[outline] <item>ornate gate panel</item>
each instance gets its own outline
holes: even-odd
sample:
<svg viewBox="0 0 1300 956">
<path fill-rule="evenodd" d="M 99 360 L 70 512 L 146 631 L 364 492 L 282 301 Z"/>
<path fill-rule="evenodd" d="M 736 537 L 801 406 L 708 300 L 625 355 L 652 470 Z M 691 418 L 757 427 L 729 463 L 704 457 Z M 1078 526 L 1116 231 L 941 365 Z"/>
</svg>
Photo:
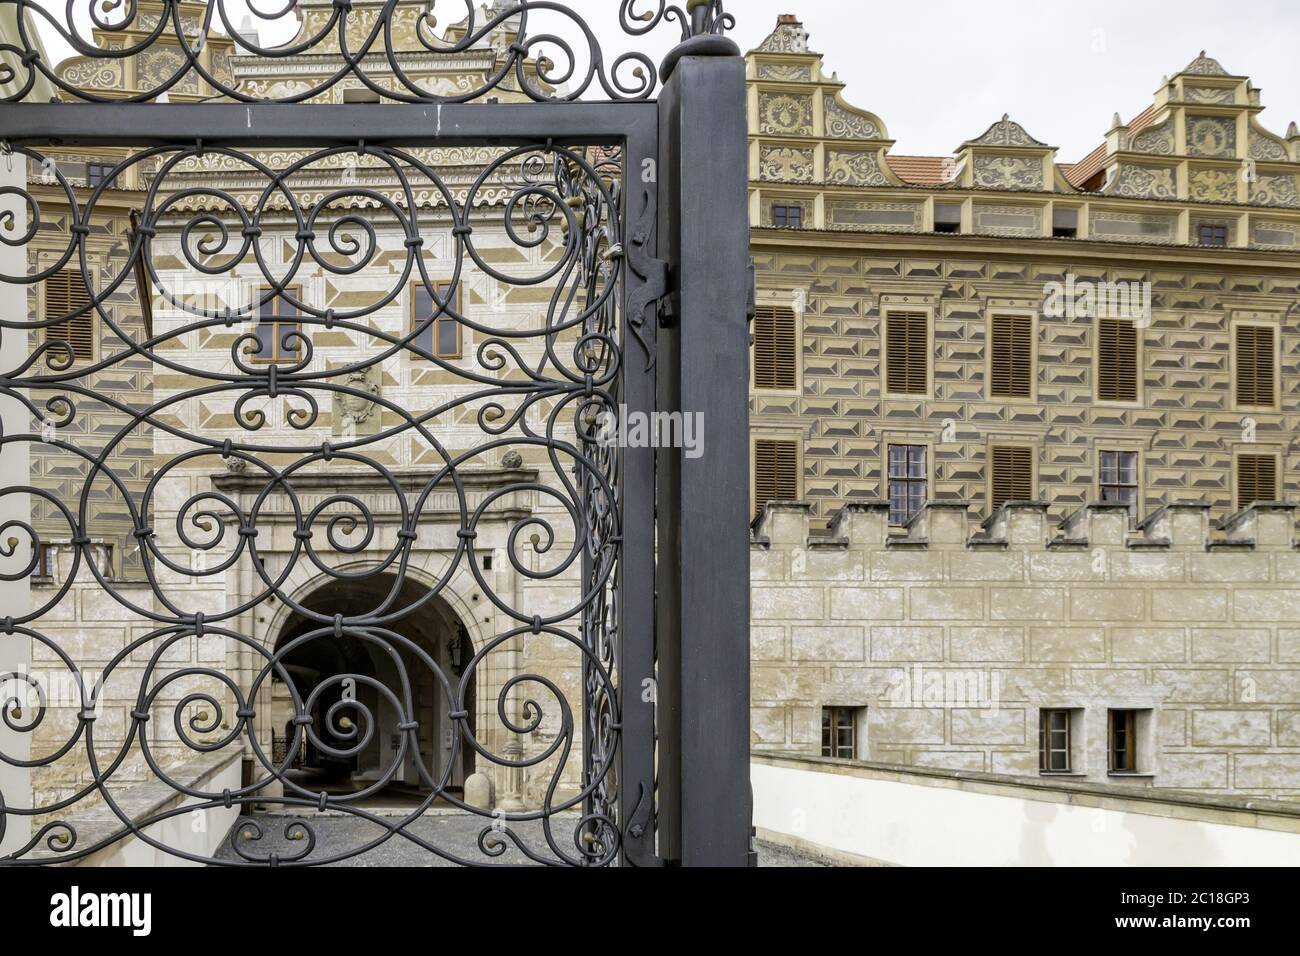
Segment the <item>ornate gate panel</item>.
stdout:
<svg viewBox="0 0 1300 956">
<path fill-rule="evenodd" d="M 17 28 L 0 43 L 0 160 L 27 182 L 1 187 L 0 242 L 24 250 L 27 268 L 0 275 L 2 351 L 0 397 L 22 411 L 5 419 L 0 455 L 31 462 L 29 484 L 6 486 L 0 580 L 31 585 L 29 608 L 5 609 L 2 672 L 0 759 L 31 786 L 0 793 L 0 834 L 9 864 L 90 861 L 133 839 L 176 857 L 235 866 L 333 863 L 396 842 L 453 863 L 745 863 L 747 856 L 747 568 L 744 555 L 745 438 L 743 82 L 719 0 L 620 2 L 616 22 L 633 38 L 673 23 L 684 40 L 660 70 L 640 51 L 607 62 L 591 26 L 553 0 L 497 0 L 444 30 L 422 2 L 296 0 L 264 20 L 298 22 L 297 37 L 273 48 L 230 19 L 223 1 L 149 0 L 78 11 L 72 29 L 31 0 L 0 0 Z M 656 429 L 681 412 L 705 414 L 704 445 L 689 460 Z M 214 855 L 173 837 L 177 826 L 228 828 Z M 686 176 L 735 178 L 703 204 Z M 715 276 L 667 258 L 713 248 Z M 69 44 L 76 56 L 56 68 L 40 41 Z M 334 839 L 340 820 L 366 828 L 346 845 Z M 713 539 L 725 561 L 712 562 L 695 538 Z"/>
</svg>

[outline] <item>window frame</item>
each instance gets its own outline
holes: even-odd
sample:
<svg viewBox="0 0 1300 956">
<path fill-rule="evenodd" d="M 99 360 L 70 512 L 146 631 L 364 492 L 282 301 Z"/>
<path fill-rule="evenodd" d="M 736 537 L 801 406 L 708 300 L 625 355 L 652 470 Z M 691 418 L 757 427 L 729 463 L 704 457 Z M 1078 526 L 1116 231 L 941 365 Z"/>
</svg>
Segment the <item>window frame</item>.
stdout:
<svg viewBox="0 0 1300 956">
<path fill-rule="evenodd" d="M 986 334 L 985 347 L 985 392 L 987 399 L 1002 401 L 1006 400 L 1036 403 L 1038 396 L 1037 388 L 1038 380 L 1038 343 L 1040 331 L 1037 311 L 1030 309 L 1004 308 L 991 309 L 985 323 Z M 1029 362 L 1029 393 L 1025 395 L 994 394 L 993 389 L 994 349 L 993 340 L 995 320 L 1000 317 L 1028 318 L 1030 323 Z"/>
<path fill-rule="evenodd" d="M 755 304 L 760 308 L 789 308 L 794 316 L 794 386 L 790 389 L 762 387 L 757 386 L 757 335 L 753 335 L 754 343 L 749 350 L 749 371 L 751 392 L 758 395 L 787 396 L 801 395 L 803 388 L 803 328 L 806 309 L 806 293 L 803 289 L 787 290 L 758 290 Z"/>
<path fill-rule="evenodd" d="M 770 215 L 772 228 L 804 229 L 805 214 L 802 203 L 790 200 L 773 199 L 770 204 Z M 790 223 L 790 211 L 796 212 L 797 223 Z M 783 222 L 778 222 L 777 209 L 782 211 Z"/>
<path fill-rule="evenodd" d="M 986 477 L 986 497 L 987 513 L 990 517 L 998 511 L 1000 506 L 994 507 L 994 488 L 995 484 L 994 467 L 994 452 L 998 449 L 1016 449 L 1028 451 L 1030 459 L 1030 497 L 1024 499 L 1016 497 L 1007 499 L 1009 501 L 1036 500 L 1039 490 L 1039 465 L 1040 449 L 1036 443 L 1008 439 L 990 438 L 985 447 Z"/>
<path fill-rule="evenodd" d="M 1075 749 L 1074 716 L 1072 709 L 1059 707 L 1039 707 L 1039 773 L 1046 775 L 1062 774 L 1071 775 L 1076 774 L 1074 754 Z M 1061 768 L 1051 767 L 1051 756 L 1055 753 L 1065 753 L 1065 766 Z M 1058 733 L 1063 733 L 1065 738 L 1063 749 L 1053 747 L 1051 736 Z M 1064 718 L 1064 728 L 1059 730 L 1051 725 L 1052 719 L 1056 714 Z"/>
<path fill-rule="evenodd" d="M 252 365 L 297 365 L 301 360 L 301 352 L 281 354 L 284 333 L 277 331 L 272 340 L 272 350 L 269 356 L 261 352 L 251 353 L 247 357 Z M 268 300 L 263 301 L 267 293 L 274 293 L 274 288 L 267 286 L 260 286 L 257 291 L 258 309 L 253 335 L 258 335 L 257 329 L 263 324 L 263 309 L 275 303 L 286 304 L 283 294 L 276 293 Z M 298 285 L 285 286 L 284 291 L 299 301 L 303 299 L 302 287 Z M 302 334 L 301 312 L 296 321 L 285 321 L 277 320 L 270 323 L 282 328 L 285 324 L 292 324 L 298 332 Z"/>
<path fill-rule="evenodd" d="M 883 442 L 884 448 L 884 459 L 882 471 L 884 483 L 884 499 L 890 505 L 889 524 L 893 527 L 905 527 L 930 498 L 931 486 L 930 474 L 931 448 L 927 443 L 893 439 L 887 439 Z M 918 508 L 908 514 L 903 522 L 895 522 L 892 504 L 893 500 L 893 484 L 895 480 L 904 481 L 909 487 L 919 482 L 923 487 L 925 492 Z M 892 473 L 892 452 L 894 448 L 920 449 L 924 473 L 922 478 L 916 479 L 909 477 L 895 478 Z M 911 495 L 907 496 L 910 505 Z"/>
<path fill-rule="evenodd" d="M 57 576 L 57 553 L 54 544 L 47 542 L 40 542 L 36 544 L 37 552 L 37 562 L 30 576 L 34 581 L 51 581 Z"/>
<path fill-rule="evenodd" d="M 962 201 L 953 202 L 953 201 L 935 199 L 931 208 L 931 231 L 936 234 L 949 235 L 963 234 L 965 231 L 964 224 L 966 217 L 966 204 Z M 955 207 L 957 211 L 957 217 L 956 221 L 949 219 L 939 220 L 939 206 Z"/>
<path fill-rule="evenodd" d="M 1138 710 L 1128 708 L 1112 708 L 1107 710 L 1107 768 L 1109 774 L 1141 774 L 1140 754 L 1138 743 Z M 1123 733 L 1124 759 L 1125 766 L 1118 766 L 1119 747 L 1117 745 L 1117 735 Z"/>
<path fill-rule="evenodd" d="M 1096 404 L 1114 407 L 1142 407 L 1144 400 L 1144 328 L 1132 319 L 1114 318 L 1107 316 L 1097 316 L 1092 320 L 1093 398 Z M 1133 327 L 1135 340 L 1134 381 L 1134 399 L 1117 398 L 1102 398 L 1101 367 L 1102 321 L 1126 322 Z"/>
<path fill-rule="evenodd" d="M 882 304 L 880 308 L 880 388 L 882 397 L 889 400 L 912 401 L 932 399 L 934 390 L 934 331 L 935 319 L 934 308 L 928 305 L 895 302 Z M 920 392 L 896 391 L 890 387 L 889 370 L 890 318 L 899 315 L 917 315 L 923 315 L 925 323 L 925 377 L 924 390 Z"/>
<path fill-rule="evenodd" d="M 1097 502 L 1107 504 L 1118 504 L 1123 502 L 1106 501 L 1105 492 L 1106 487 L 1124 488 L 1129 486 L 1121 482 L 1108 483 L 1104 481 L 1104 455 L 1132 455 L 1134 480 L 1132 487 L 1134 491 L 1134 499 L 1130 506 L 1131 520 L 1136 521 L 1143 501 L 1143 457 L 1140 449 L 1109 443 L 1098 442 L 1094 449 L 1094 459 L 1096 463 L 1096 486 Z"/>
<path fill-rule="evenodd" d="M 432 354 L 437 358 L 449 361 L 464 359 L 465 341 L 463 324 L 454 318 L 438 317 L 431 328 Z M 416 314 L 417 294 L 425 285 L 418 281 L 410 284 L 408 291 L 407 322 L 405 335 L 412 335 L 419 323 Z M 439 325 L 445 321 L 452 322 L 456 330 L 456 352 L 453 356 L 439 352 Z M 463 304 L 464 278 L 462 273 L 462 278 L 457 282 L 451 307 L 459 315 L 464 315 Z M 407 348 L 403 350 L 411 360 L 433 365 L 431 361 Z M 440 294 L 451 288 L 451 280 L 433 282 Z M 410 344 L 415 345 L 414 338 Z"/>
<path fill-rule="evenodd" d="M 751 430 L 749 446 L 751 517 L 756 520 L 764 511 L 758 507 L 757 447 L 759 441 L 791 442 L 795 449 L 795 500 L 802 500 L 804 493 L 804 451 L 803 434 L 798 432 L 758 429 Z M 769 500 L 788 500 L 782 498 Z"/>
<path fill-rule="evenodd" d="M 821 708 L 821 756 L 831 759 L 842 760 L 851 760 L 864 759 L 866 735 L 866 706 L 839 704 L 824 704 Z M 847 756 L 839 752 L 845 747 L 839 741 L 839 732 L 846 729 L 851 736 L 847 748 L 850 752 Z M 829 728 L 830 734 L 830 743 L 831 753 L 827 753 L 827 732 Z M 841 722 L 840 718 L 846 718 L 845 722 Z"/>
<path fill-rule="evenodd" d="M 1280 406 L 1281 382 L 1281 322 L 1257 318 L 1237 318 L 1233 317 L 1229 329 L 1229 350 L 1230 356 L 1229 369 L 1233 408 L 1237 410 L 1250 411 L 1277 411 Z M 1238 368 L 1240 357 L 1238 346 L 1238 330 L 1244 327 L 1251 328 L 1266 328 L 1272 332 L 1272 391 L 1271 402 L 1267 404 L 1254 404 L 1240 401 L 1238 387 Z"/>
<path fill-rule="evenodd" d="M 1248 444 L 1234 449 L 1232 464 L 1232 505 L 1234 513 L 1244 510 L 1250 503 L 1242 503 L 1241 463 L 1243 458 L 1271 458 L 1273 466 L 1273 486 L 1275 499 L 1282 489 L 1282 472 L 1283 451 L 1275 446 Z M 1260 498 L 1250 502 L 1271 500 Z"/>
<path fill-rule="evenodd" d="M 102 183 L 112 178 L 117 170 L 117 163 L 91 160 L 86 162 L 85 171 L 85 182 L 88 189 L 95 189 Z M 102 170 L 102 174 L 97 179 L 92 181 L 92 169 Z M 111 188 L 120 188 L 120 183 L 118 187 L 108 187 Z"/>
<path fill-rule="evenodd" d="M 1195 225 L 1196 235 L 1196 244 L 1201 247 L 1208 248 L 1226 248 L 1231 246 L 1232 240 L 1232 230 L 1227 222 L 1197 221 Z M 1223 242 L 1203 242 L 1203 234 L 1206 230 L 1221 231 L 1223 235 Z"/>
<path fill-rule="evenodd" d="M 86 287 L 87 299 L 91 304 L 85 315 L 91 324 L 91 335 L 92 353 L 89 358 L 76 357 L 72 364 L 73 368 L 83 364 L 95 364 L 100 360 L 102 345 L 101 340 L 103 333 L 98 309 L 93 305 L 94 294 L 91 288 L 99 286 L 99 269 L 97 265 L 90 265 L 90 286 Z M 47 311 L 48 306 L 47 283 L 55 275 L 67 273 L 78 277 L 82 276 L 80 268 L 70 268 L 66 266 L 39 283 L 38 306 L 41 321 L 49 318 Z M 39 341 L 43 343 L 49 340 L 49 333 L 52 326 L 47 325 L 39 329 Z"/>
</svg>

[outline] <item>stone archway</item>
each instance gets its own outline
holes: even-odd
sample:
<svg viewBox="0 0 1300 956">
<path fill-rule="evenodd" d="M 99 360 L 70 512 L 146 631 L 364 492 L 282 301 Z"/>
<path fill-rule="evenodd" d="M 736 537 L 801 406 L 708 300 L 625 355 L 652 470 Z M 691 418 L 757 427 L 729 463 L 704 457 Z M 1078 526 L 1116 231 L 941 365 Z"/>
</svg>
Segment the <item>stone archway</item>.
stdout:
<svg viewBox="0 0 1300 956">
<path fill-rule="evenodd" d="M 454 704 L 442 682 L 414 650 L 392 643 L 323 633 L 290 648 L 281 661 L 301 700 L 307 701 L 318 686 L 324 687 L 312 708 L 313 725 L 324 743 L 338 750 L 352 750 L 357 739 L 348 740 L 354 708 L 343 708 L 332 722 L 328 712 L 349 691 L 339 679 L 346 674 L 372 679 L 402 699 L 402 672 L 409 680 L 413 719 L 418 723 L 419 752 L 410 748 L 388 784 L 390 790 L 427 794 L 429 786 L 418 765 L 436 782 L 446 778 L 448 790 L 460 790 L 475 768 L 475 752 L 459 738 L 450 715 Z M 385 627 L 413 642 L 437 664 L 454 694 L 474 652 L 470 635 L 455 611 L 440 597 L 428 598 L 428 587 L 407 577 L 398 588 L 396 575 L 380 574 L 358 579 L 329 579 L 299 601 L 305 609 L 330 617 L 338 613 L 350 618 L 386 609 L 418 608 Z M 346 793 L 370 786 L 384 777 L 399 752 L 401 713 L 379 690 L 360 679 L 350 691 L 375 721 L 369 740 L 358 752 L 342 758 L 305 742 L 290 772 L 308 789 Z M 294 708 L 289 690 L 277 675 L 271 682 L 273 732 L 278 738 L 291 739 Z M 291 646 L 297 639 L 322 629 L 320 624 L 297 612 L 290 614 L 273 637 L 276 651 Z M 465 697 L 470 733 L 475 732 L 475 676 L 470 672 Z"/>
</svg>

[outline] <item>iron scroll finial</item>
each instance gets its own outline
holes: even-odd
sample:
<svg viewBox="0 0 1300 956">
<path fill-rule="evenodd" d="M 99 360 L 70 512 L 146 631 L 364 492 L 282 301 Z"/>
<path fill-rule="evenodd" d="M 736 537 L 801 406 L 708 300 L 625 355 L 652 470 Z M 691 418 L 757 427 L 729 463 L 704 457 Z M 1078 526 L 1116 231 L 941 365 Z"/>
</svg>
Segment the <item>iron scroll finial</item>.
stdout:
<svg viewBox="0 0 1300 956">
<path fill-rule="evenodd" d="M 740 56 L 740 50 L 736 42 L 722 34 L 734 27 L 736 18 L 724 11 L 722 0 L 687 0 L 687 12 L 684 16 L 679 9 L 669 7 L 669 15 L 674 15 L 682 21 L 682 42 L 667 54 L 660 67 L 660 78 L 666 82 L 671 75 L 678 61 L 684 56 Z"/>
</svg>

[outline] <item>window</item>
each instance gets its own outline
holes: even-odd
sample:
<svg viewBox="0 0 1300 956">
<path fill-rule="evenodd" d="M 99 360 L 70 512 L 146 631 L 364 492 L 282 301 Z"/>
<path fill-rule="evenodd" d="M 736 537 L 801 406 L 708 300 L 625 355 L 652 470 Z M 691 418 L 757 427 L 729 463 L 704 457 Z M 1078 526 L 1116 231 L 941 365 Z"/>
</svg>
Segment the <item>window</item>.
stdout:
<svg viewBox="0 0 1300 956">
<path fill-rule="evenodd" d="M 381 94 L 376 91 L 369 88 L 354 88 L 343 90 L 343 103 L 348 104 L 375 103 L 380 103 L 382 100 Z"/>
<path fill-rule="evenodd" d="M 1137 401 L 1138 338 L 1136 326 L 1129 320 L 1102 318 L 1098 320 L 1097 332 L 1098 336 L 1097 363 L 1098 399 L 1105 401 Z"/>
<path fill-rule="evenodd" d="M 889 445 L 888 492 L 890 508 L 890 524 L 895 525 L 905 525 L 923 506 L 927 498 L 927 450 L 925 445 Z"/>
<path fill-rule="evenodd" d="M 48 276 L 44 283 L 44 319 L 60 319 L 45 327 L 45 341 L 67 343 L 52 347 L 51 352 L 65 359 L 71 354 L 71 361 L 94 361 L 96 338 L 96 314 L 91 301 L 91 297 L 79 270 L 64 270 Z"/>
<path fill-rule="evenodd" d="M 1078 210 L 1069 208 L 1054 208 L 1053 213 L 1053 223 L 1052 236 L 1058 238 L 1075 238 L 1078 234 Z"/>
<path fill-rule="evenodd" d="M 424 352 L 440 358 L 451 359 L 460 358 L 462 354 L 461 324 L 453 314 L 461 312 L 459 290 L 453 301 L 448 301 L 451 294 L 451 284 L 442 283 L 437 285 L 437 294 L 446 310 L 437 316 L 433 323 L 420 330 L 412 341 L 412 345 Z M 440 311 L 440 307 L 421 282 L 412 287 L 412 302 L 411 329 L 415 330 L 421 324 Z"/>
<path fill-rule="evenodd" d="M 1137 712 L 1132 710 L 1110 710 L 1109 715 L 1109 771 L 1114 772 L 1137 772 Z"/>
<path fill-rule="evenodd" d="M 761 438 L 754 441 L 755 514 L 761 514 L 768 501 L 797 500 L 799 496 L 798 447 L 795 440 L 769 439 Z"/>
<path fill-rule="evenodd" d="M 1136 513 L 1138 494 L 1137 470 L 1138 466 L 1138 453 L 1131 451 L 1104 451 L 1100 452 L 1100 498 L 1103 503 L 1114 503 L 1127 505 L 1132 513 Z"/>
<path fill-rule="evenodd" d="M 936 203 L 934 209 L 934 232 L 939 233 L 959 233 L 961 229 L 961 220 L 962 206 L 958 203 Z"/>
<path fill-rule="evenodd" d="M 926 394 L 928 390 L 928 329 L 927 314 L 918 312 L 892 312 L 887 314 L 885 322 L 886 336 L 886 390 L 891 393 L 908 394 Z"/>
<path fill-rule="evenodd" d="M 1237 503 L 1238 511 L 1244 509 L 1254 502 L 1269 502 L 1277 500 L 1277 458 L 1273 455 L 1251 454 L 1242 454 L 1237 457 Z"/>
<path fill-rule="evenodd" d="M 1033 470 L 1033 448 L 1018 446 L 996 446 L 991 449 L 991 513 L 995 512 L 1009 501 L 1031 501 L 1034 495 Z"/>
<path fill-rule="evenodd" d="M 1228 229 L 1226 225 L 1205 223 L 1200 223 L 1198 227 L 1198 242 L 1204 246 L 1226 246 L 1228 242 Z"/>
<path fill-rule="evenodd" d="M 990 397 L 1016 397 L 1031 398 L 1033 393 L 1033 317 L 1026 315 L 994 315 L 990 323 Z"/>
<path fill-rule="evenodd" d="M 36 562 L 31 576 L 35 578 L 53 578 L 55 571 L 55 551 L 52 545 L 42 543 L 36 546 Z"/>
<path fill-rule="evenodd" d="M 1236 325 L 1234 340 L 1235 349 L 1234 360 L 1236 400 L 1239 405 L 1270 406 L 1275 405 L 1275 378 L 1274 355 L 1275 330 L 1271 326 L 1243 325 Z"/>
<path fill-rule="evenodd" d="M 1071 712 L 1063 709 L 1046 709 L 1040 711 L 1039 747 L 1040 751 L 1040 772 L 1050 772 L 1067 773 L 1072 771 L 1071 746 Z"/>
<path fill-rule="evenodd" d="M 260 348 L 251 355 L 252 362 L 270 364 L 291 364 L 299 360 L 298 355 L 301 345 L 298 337 L 301 333 L 298 309 L 285 296 L 300 297 L 301 291 L 290 287 L 280 294 L 269 288 L 263 288 L 260 293 L 261 302 L 256 334 Z"/>
<path fill-rule="evenodd" d="M 772 207 L 772 221 L 774 227 L 783 228 L 793 228 L 797 229 L 802 227 L 802 206 L 774 203 Z"/>
<path fill-rule="evenodd" d="M 110 163 L 89 162 L 86 167 L 86 183 L 88 187 L 94 188 L 113 177 L 115 166 Z"/>
<path fill-rule="evenodd" d="M 857 727 L 865 708 L 837 706 L 822 708 L 822 756 L 843 759 L 854 759 L 858 757 L 858 736 Z"/>
<path fill-rule="evenodd" d="M 798 360 L 796 318 L 794 311 L 790 308 L 759 305 L 756 311 L 753 327 L 754 343 L 754 387 L 760 389 L 793 390 L 797 388 L 797 364 Z"/>
</svg>

